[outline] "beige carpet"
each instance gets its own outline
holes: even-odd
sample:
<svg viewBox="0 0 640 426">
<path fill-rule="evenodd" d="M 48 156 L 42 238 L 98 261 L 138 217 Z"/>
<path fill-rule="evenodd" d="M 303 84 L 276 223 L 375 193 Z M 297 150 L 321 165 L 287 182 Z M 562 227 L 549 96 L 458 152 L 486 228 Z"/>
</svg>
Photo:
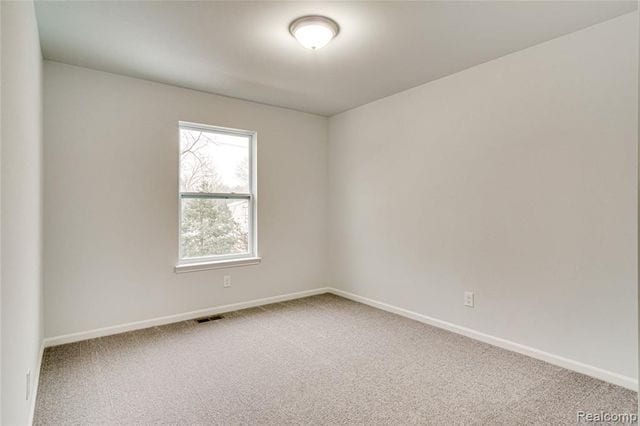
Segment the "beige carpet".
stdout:
<svg viewBox="0 0 640 426">
<path fill-rule="evenodd" d="M 322 295 L 308 298 L 225 314 L 224 319 L 200 324 L 190 321 L 50 348 L 45 351 L 36 408 L 36 424 L 312 424 L 544 424 L 576 423 L 576 411 L 625 413 L 636 411 L 637 393 L 389 313 L 331 295 Z"/>
</svg>

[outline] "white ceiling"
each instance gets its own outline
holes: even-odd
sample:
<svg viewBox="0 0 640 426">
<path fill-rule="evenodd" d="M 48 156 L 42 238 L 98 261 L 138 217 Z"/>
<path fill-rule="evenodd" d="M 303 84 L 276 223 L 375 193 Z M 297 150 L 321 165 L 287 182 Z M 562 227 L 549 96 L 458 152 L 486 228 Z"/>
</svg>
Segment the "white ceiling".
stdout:
<svg viewBox="0 0 640 426">
<path fill-rule="evenodd" d="M 458 2 L 204 2 L 36 1 L 36 9 L 44 57 L 48 59 L 224 95 L 326 115 L 331 115 L 591 25 L 636 10 L 636 1 L 480 1 Z M 288 32 L 288 25 L 294 19 L 305 14 L 323 14 L 336 20 L 342 28 L 338 37 L 321 51 L 304 50 Z"/>
</svg>

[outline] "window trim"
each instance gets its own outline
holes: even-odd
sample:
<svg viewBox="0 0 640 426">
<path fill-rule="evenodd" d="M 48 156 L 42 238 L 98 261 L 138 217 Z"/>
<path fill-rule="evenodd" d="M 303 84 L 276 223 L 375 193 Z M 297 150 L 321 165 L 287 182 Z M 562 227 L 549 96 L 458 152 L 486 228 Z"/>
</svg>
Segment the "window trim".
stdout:
<svg viewBox="0 0 640 426">
<path fill-rule="evenodd" d="M 253 131 L 182 121 L 178 121 L 178 224 L 177 228 L 178 240 L 178 259 L 174 271 L 178 273 L 238 266 L 252 265 L 260 263 L 261 259 L 258 253 L 257 186 L 257 132 Z M 249 193 L 214 193 L 180 192 L 181 157 L 180 142 L 180 129 L 198 130 L 245 137 L 249 137 L 249 151 L 248 155 L 249 171 Z M 208 256 L 186 259 L 182 259 L 181 235 L 182 213 L 182 200 L 191 198 L 230 199 L 248 199 L 249 207 L 248 212 L 249 216 L 248 253 Z"/>
</svg>

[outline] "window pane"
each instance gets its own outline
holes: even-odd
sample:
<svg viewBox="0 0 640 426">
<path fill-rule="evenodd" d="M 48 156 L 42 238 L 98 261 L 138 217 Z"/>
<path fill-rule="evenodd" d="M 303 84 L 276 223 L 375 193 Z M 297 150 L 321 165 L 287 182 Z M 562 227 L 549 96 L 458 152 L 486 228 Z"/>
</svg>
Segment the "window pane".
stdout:
<svg viewBox="0 0 640 426">
<path fill-rule="evenodd" d="M 232 135 L 211 131 L 186 128 L 180 128 L 181 169 L 180 174 L 180 192 L 198 192 L 221 193 L 231 192 L 248 193 L 250 188 L 249 179 L 249 158 L 250 136 Z"/>
<path fill-rule="evenodd" d="M 182 214 L 181 221 L 181 250 L 182 258 L 189 258 L 248 253 L 249 213 L 249 201 L 245 199 L 220 199 L 186 198 L 181 201 Z"/>
</svg>

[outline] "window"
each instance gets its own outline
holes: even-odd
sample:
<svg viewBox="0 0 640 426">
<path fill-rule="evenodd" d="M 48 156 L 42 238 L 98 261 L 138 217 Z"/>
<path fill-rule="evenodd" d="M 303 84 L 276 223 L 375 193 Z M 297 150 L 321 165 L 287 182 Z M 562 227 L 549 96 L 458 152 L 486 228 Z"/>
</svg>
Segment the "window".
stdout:
<svg viewBox="0 0 640 426">
<path fill-rule="evenodd" d="M 179 196 L 180 212 L 179 235 L 179 263 L 175 271 L 205 269 L 213 267 L 257 262 L 256 238 L 255 185 L 255 132 L 180 122 Z"/>
</svg>

